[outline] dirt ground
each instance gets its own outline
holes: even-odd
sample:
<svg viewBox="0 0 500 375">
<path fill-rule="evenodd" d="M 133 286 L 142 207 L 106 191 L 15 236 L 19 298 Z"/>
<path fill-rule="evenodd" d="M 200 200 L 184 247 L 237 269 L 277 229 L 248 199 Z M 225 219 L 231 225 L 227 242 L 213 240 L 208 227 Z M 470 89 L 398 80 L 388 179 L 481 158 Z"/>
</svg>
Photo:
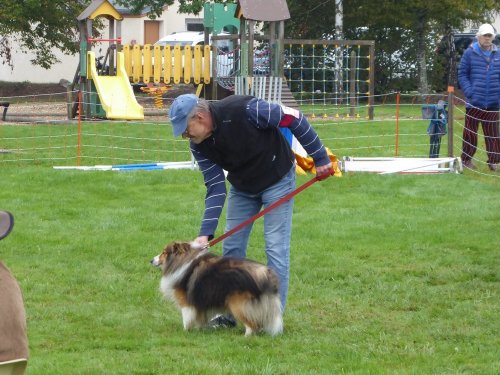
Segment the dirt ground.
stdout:
<svg viewBox="0 0 500 375">
<path fill-rule="evenodd" d="M 23 96 L 32 95 L 52 94 L 65 92 L 66 88 L 59 84 L 53 84 L 55 83 L 48 84 L 24 82 L 10 82 L 0 81 L 0 98 L 5 97 Z M 166 98 L 172 98 L 184 93 L 194 92 L 194 86 L 188 85 L 176 85 L 163 96 Z M 139 87 L 133 87 L 137 95 L 146 95 L 141 92 Z"/>
<path fill-rule="evenodd" d="M 62 86 L 58 84 L 38 84 L 27 82 L 20 82 L 12 83 L 8 82 L 0 81 L 0 97 L 7 97 L 20 96 L 31 95 L 50 94 L 64 92 L 66 89 Z"/>
<path fill-rule="evenodd" d="M 67 99 L 66 88 L 59 84 L 39 84 L 27 82 L 17 82 L 15 83 L 0 81 L 0 102 L 8 102 L 10 105 L 6 113 L 6 121 L 21 122 L 57 122 L 66 121 L 67 117 Z M 166 121 L 166 114 L 169 106 L 173 99 L 179 95 L 186 93 L 192 93 L 196 90 L 193 85 L 175 85 L 163 95 L 163 107 L 157 107 L 153 96 L 143 92 L 138 86 L 134 86 L 135 95 L 139 103 L 143 106 L 145 115 L 149 121 Z M 3 107 L 0 107 L 0 120 L 2 119 Z"/>
</svg>

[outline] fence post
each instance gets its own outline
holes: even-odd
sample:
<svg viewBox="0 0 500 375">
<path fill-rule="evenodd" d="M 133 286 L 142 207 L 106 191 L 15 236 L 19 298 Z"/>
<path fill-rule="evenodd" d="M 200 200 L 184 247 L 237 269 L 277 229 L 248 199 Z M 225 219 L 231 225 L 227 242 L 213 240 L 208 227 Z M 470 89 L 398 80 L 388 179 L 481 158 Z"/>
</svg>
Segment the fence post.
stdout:
<svg viewBox="0 0 500 375">
<path fill-rule="evenodd" d="M 66 87 L 66 103 L 67 119 L 70 120 L 74 117 L 72 115 L 73 101 L 73 94 L 72 89 L 70 84 L 69 83 Z"/>
<path fill-rule="evenodd" d="M 350 116 L 353 117 L 355 116 L 356 98 L 356 53 L 352 50 L 350 56 L 350 60 L 349 83 L 350 83 L 349 87 L 350 109 Z"/>
<path fill-rule="evenodd" d="M 399 138 L 399 120 L 400 100 L 400 92 L 397 92 L 396 99 L 396 131 L 395 150 L 395 154 L 396 158 L 398 156 Z"/>
<path fill-rule="evenodd" d="M 370 120 L 374 120 L 374 95 L 375 73 L 375 42 L 371 41 L 369 48 L 369 96 L 368 101 L 369 107 L 368 111 Z"/>
<path fill-rule="evenodd" d="M 454 127 L 453 124 L 454 118 L 453 114 L 454 110 L 454 86 L 448 86 L 448 157 L 453 157 L 453 131 Z"/>
<path fill-rule="evenodd" d="M 78 119 L 77 140 L 77 158 L 76 163 L 77 161 L 77 166 L 80 166 L 81 146 L 81 127 L 82 107 L 82 92 L 81 89 L 78 93 Z"/>
<path fill-rule="evenodd" d="M 217 96 L 217 87 L 219 79 L 217 71 L 217 55 L 218 57 L 217 44 L 213 43 L 211 47 L 212 49 L 211 59 L 212 73 L 211 71 L 212 79 L 212 89 L 211 98 L 214 100 L 218 99 Z"/>
</svg>

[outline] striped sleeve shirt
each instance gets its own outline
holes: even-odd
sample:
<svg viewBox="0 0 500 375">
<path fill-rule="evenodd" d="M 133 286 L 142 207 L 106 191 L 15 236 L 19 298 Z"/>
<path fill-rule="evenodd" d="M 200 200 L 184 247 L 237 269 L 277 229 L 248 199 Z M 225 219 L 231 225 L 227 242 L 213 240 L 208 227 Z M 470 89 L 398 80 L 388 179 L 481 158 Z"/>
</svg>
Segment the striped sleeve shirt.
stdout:
<svg viewBox="0 0 500 375">
<path fill-rule="evenodd" d="M 265 129 L 272 127 L 285 127 L 289 129 L 306 151 L 313 159 L 316 166 L 327 165 L 330 161 L 324 147 L 318 137 L 316 133 L 302 113 L 294 109 L 255 98 L 248 102 L 246 108 L 246 113 L 247 117 L 256 128 Z M 200 229 L 199 236 L 208 236 L 211 240 L 215 232 L 226 198 L 227 192 L 224 172 L 222 168 L 210 160 L 204 157 L 197 149 L 195 144 L 191 142 L 190 147 L 194 157 L 197 162 L 204 177 L 204 181 L 207 191 L 205 198 L 205 210 Z"/>
</svg>

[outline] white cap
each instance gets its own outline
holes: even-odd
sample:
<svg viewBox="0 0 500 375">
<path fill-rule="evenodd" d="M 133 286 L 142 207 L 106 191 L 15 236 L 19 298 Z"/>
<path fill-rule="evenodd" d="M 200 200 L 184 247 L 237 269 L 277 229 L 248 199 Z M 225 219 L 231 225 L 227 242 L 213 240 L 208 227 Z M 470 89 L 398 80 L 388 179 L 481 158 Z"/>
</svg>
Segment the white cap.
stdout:
<svg viewBox="0 0 500 375">
<path fill-rule="evenodd" d="M 494 36 L 496 34 L 494 29 L 492 25 L 488 24 L 482 24 L 479 28 L 477 34 L 475 35 L 480 36 L 487 34 L 490 34 Z"/>
</svg>

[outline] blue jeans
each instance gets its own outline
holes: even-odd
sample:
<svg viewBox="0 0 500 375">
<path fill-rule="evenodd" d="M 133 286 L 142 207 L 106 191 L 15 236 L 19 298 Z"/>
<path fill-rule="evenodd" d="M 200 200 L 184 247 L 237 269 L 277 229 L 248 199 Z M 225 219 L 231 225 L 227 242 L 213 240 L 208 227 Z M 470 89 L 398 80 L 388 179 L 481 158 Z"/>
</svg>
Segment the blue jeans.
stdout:
<svg viewBox="0 0 500 375">
<path fill-rule="evenodd" d="M 293 198 L 270 211 L 264 217 L 264 226 L 265 248 L 267 259 L 267 265 L 277 273 L 280 283 L 279 293 L 284 312 L 288 291 L 290 263 L 290 249 L 293 203 Z M 239 190 L 231 186 L 229 192 L 227 204 L 227 215 L 225 233 L 245 220 L 256 214 L 261 210 L 262 206 L 267 207 L 295 189 L 295 166 L 278 182 L 258 194 L 250 194 Z M 252 224 L 249 225 L 225 239 L 223 243 L 223 255 L 241 258 L 246 258 L 247 247 Z"/>
</svg>

